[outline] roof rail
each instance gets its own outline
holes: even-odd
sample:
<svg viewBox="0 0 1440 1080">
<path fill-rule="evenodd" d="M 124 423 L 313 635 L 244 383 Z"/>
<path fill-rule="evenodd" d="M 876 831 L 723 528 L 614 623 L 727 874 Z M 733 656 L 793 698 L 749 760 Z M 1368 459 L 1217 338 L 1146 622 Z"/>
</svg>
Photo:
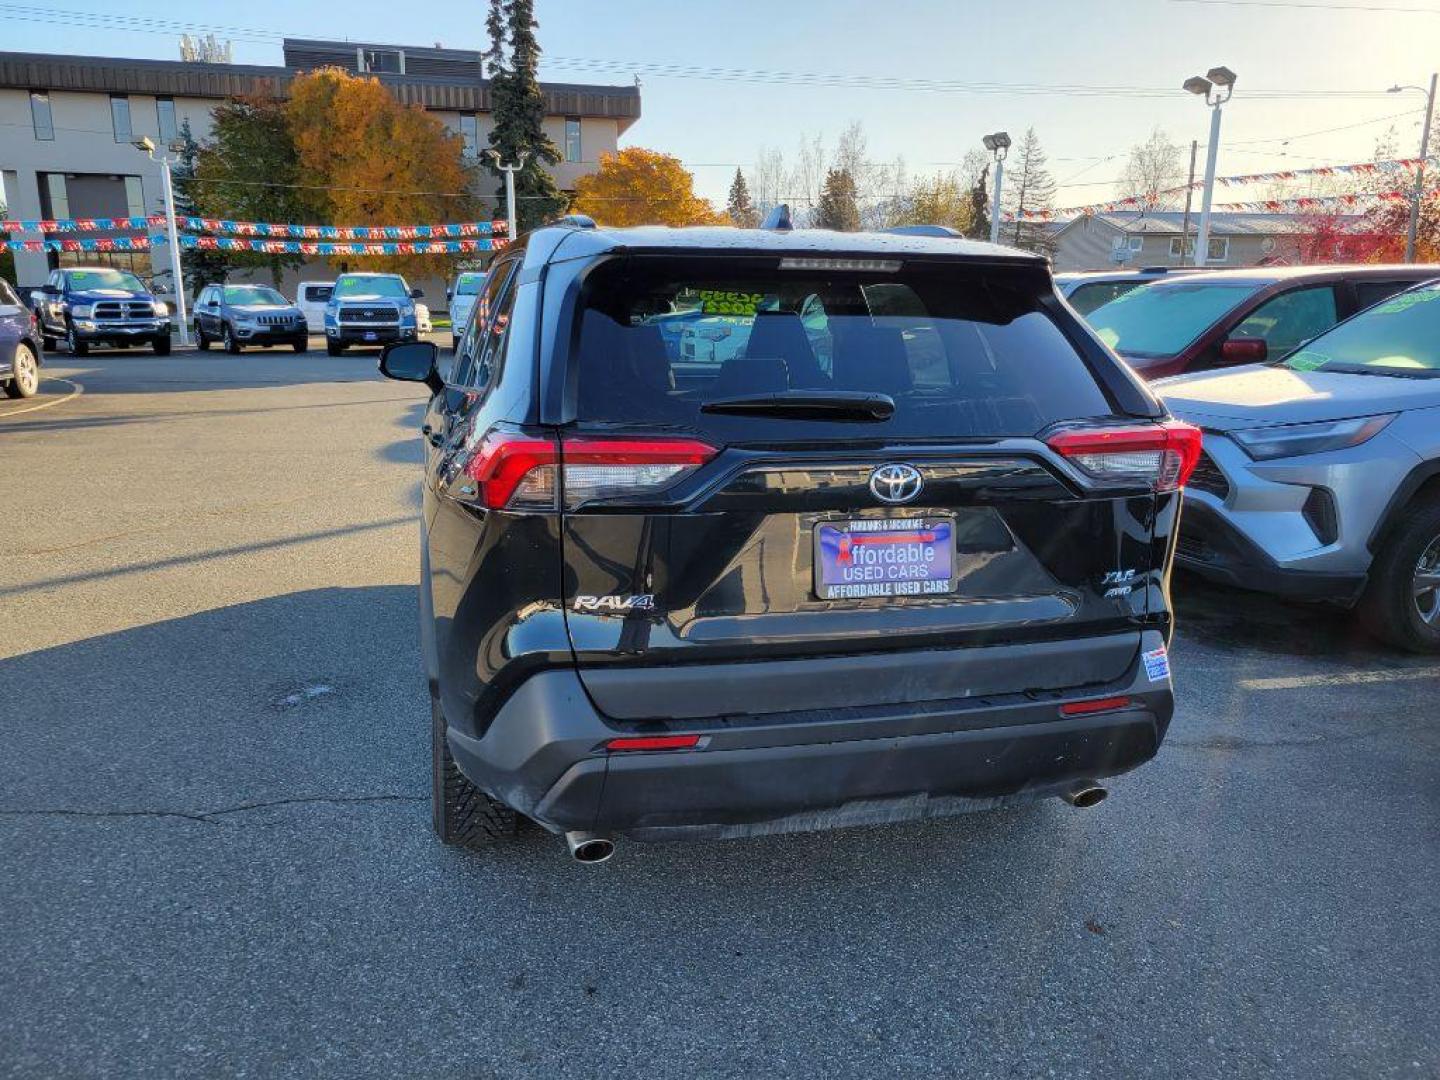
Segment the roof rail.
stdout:
<svg viewBox="0 0 1440 1080">
<path fill-rule="evenodd" d="M 763 229 L 781 231 L 790 231 L 794 229 L 789 206 L 783 203 L 775 206 L 767 213 L 760 226 Z"/>
<path fill-rule="evenodd" d="M 964 239 L 963 234 L 950 227 L 933 224 L 916 224 L 891 227 L 882 231 L 889 234 L 957 239 Z"/>
<path fill-rule="evenodd" d="M 568 214 L 558 218 L 555 224 L 559 226 L 586 229 L 595 229 L 597 226 L 595 221 L 587 215 L 579 214 Z"/>
</svg>

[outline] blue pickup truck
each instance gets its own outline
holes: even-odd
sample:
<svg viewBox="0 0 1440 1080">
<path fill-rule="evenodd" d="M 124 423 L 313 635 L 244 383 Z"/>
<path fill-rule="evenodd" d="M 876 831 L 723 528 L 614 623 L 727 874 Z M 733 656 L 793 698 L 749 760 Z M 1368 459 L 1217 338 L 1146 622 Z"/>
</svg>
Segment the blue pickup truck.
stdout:
<svg viewBox="0 0 1440 1080">
<path fill-rule="evenodd" d="M 53 349 L 58 340 L 64 340 L 71 355 L 85 356 L 91 347 L 105 344 L 124 349 L 135 344 L 149 344 L 156 355 L 169 355 L 171 348 L 169 309 L 133 273 L 108 267 L 69 267 L 52 271 L 44 286 L 34 292 L 34 301 L 45 349 Z"/>
</svg>

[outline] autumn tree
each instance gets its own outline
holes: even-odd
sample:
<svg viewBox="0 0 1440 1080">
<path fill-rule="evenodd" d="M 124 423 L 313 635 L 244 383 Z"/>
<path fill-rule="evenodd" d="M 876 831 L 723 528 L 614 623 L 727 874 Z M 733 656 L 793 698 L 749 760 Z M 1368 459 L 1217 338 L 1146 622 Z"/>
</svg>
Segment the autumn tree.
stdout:
<svg viewBox="0 0 1440 1080">
<path fill-rule="evenodd" d="M 677 226 L 722 224 L 725 220 L 708 201 L 694 194 L 693 175 L 684 169 L 677 157 L 638 147 L 629 147 L 617 152 L 602 155 L 599 170 L 577 180 L 573 211 L 593 217 L 600 224 L 615 226 L 654 224 Z"/>
<path fill-rule="evenodd" d="M 463 139 L 418 105 L 403 105 L 374 77 L 353 75 L 339 68 L 325 68 L 296 76 L 285 111 L 296 159 L 307 184 L 322 188 L 313 197 L 319 204 L 319 217 L 266 219 L 320 221 L 343 225 L 423 223 L 468 219 L 477 212 L 476 200 L 468 194 L 470 176 L 463 161 Z M 361 257 L 361 265 L 410 273 L 444 273 L 449 264 L 444 256 Z"/>
<path fill-rule="evenodd" d="M 949 227 L 968 234 L 973 224 L 974 208 L 970 191 L 957 170 L 914 179 L 889 221 L 891 225 L 935 224 Z"/>
<path fill-rule="evenodd" d="M 1001 194 L 1007 210 L 1015 216 L 1009 239 L 1014 246 L 1046 254 L 1051 254 L 1052 245 L 1049 232 L 1044 223 L 1024 217 L 1025 213 L 1053 209 L 1056 185 L 1047 167 L 1047 159 L 1033 126 L 1026 131 L 1006 172 L 1007 190 Z"/>
<path fill-rule="evenodd" d="M 243 221 L 308 223 L 328 221 L 323 194 L 314 190 L 315 178 L 304 175 L 291 132 L 285 103 L 277 97 L 263 95 L 225 101 L 213 109 L 211 138 L 195 153 L 194 176 L 181 186 L 190 188 L 195 209 L 203 216 Z M 302 255 L 276 255 L 244 252 L 227 255 L 230 266 L 267 268 L 277 286 L 285 270 L 301 266 Z"/>
<path fill-rule="evenodd" d="M 858 231 L 860 227 L 860 215 L 857 201 L 854 177 L 845 169 L 831 168 L 827 173 L 812 221 L 814 227 L 839 231 Z"/>
<path fill-rule="evenodd" d="M 546 167 L 560 163 L 561 153 L 543 129 L 547 105 L 536 74 L 540 55 L 533 0 L 491 0 L 486 23 L 491 45 L 485 54 L 489 70 L 493 125 L 489 138 L 490 147 L 498 153 L 502 163 L 511 164 L 524 159 L 524 166 L 515 176 L 518 229 L 523 232 L 554 218 L 566 210 L 567 199 Z M 504 176 L 492 165 L 488 167 L 499 183 L 497 192 L 501 213 L 507 213 Z"/>
<path fill-rule="evenodd" d="M 751 200 L 749 189 L 744 176 L 738 166 L 729 191 L 727 203 L 727 215 L 733 224 L 741 228 L 755 228 L 761 218 Z"/>
<path fill-rule="evenodd" d="M 1182 165 L 1182 151 L 1163 130 L 1156 127 L 1146 140 L 1131 147 L 1117 187 L 1117 195 L 1121 198 L 1139 197 L 1143 206 L 1153 209 L 1160 204 L 1162 193 L 1184 184 L 1185 178 Z"/>
</svg>

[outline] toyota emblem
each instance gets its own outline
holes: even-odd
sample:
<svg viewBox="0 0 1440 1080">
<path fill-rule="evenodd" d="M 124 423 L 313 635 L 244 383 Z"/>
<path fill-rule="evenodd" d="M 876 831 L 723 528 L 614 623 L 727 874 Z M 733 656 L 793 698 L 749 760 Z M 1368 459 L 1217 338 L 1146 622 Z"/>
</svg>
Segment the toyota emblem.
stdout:
<svg viewBox="0 0 1440 1080">
<path fill-rule="evenodd" d="M 890 504 L 899 504 L 911 502 L 918 497 L 923 487 L 923 477 L 919 470 L 908 464 L 893 463 L 880 466 L 872 471 L 869 481 L 870 489 L 876 498 L 882 502 Z"/>
</svg>

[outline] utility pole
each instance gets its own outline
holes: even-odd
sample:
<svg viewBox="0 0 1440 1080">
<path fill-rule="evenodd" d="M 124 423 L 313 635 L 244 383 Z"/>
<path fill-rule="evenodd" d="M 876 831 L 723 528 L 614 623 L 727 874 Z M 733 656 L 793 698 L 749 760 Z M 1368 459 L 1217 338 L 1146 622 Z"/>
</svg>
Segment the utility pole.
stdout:
<svg viewBox="0 0 1440 1080">
<path fill-rule="evenodd" d="M 495 162 L 495 168 L 505 174 L 506 193 L 508 216 L 508 240 L 512 242 L 517 233 L 517 213 L 514 175 L 523 169 L 530 156 L 530 151 L 521 151 L 516 163 L 507 165 L 502 162 L 500 152 L 491 148 L 485 152 Z"/>
<path fill-rule="evenodd" d="M 1206 76 L 1195 76 L 1186 80 L 1182 88 L 1203 98 L 1212 110 L 1210 137 L 1208 142 L 1205 181 L 1202 197 L 1201 216 L 1195 251 L 1195 266 L 1207 265 L 1211 210 L 1217 162 L 1221 120 L 1221 107 L 1232 97 L 1236 74 L 1228 68 L 1217 66 L 1209 71 Z"/>
<path fill-rule="evenodd" d="M 1185 207 L 1182 228 L 1182 240 L 1180 256 L 1180 266 L 1185 265 L 1185 247 L 1189 237 L 1189 231 L 1198 145 L 1198 140 L 1192 140 L 1186 194 Z"/>
<path fill-rule="evenodd" d="M 1420 208 L 1422 203 L 1425 166 L 1429 151 L 1431 124 L 1434 109 L 1437 84 L 1437 74 L 1432 74 L 1428 90 L 1415 86 L 1393 86 L 1388 92 L 1397 93 L 1410 88 L 1426 94 L 1426 109 L 1423 123 L 1417 170 L 1411 204 L 1407 235 L 1405 261 L 1413 264 L 1416 260 L 1417 238 Z"/>
<path fill-rule="evenodd" d="M 166 220 L 168 246 L 175 288 L 176 316 L 178 323 L 179 343 L 183 346 L 189 346 L 188 318 L 174 201 L 171 165 L 168 154 L 163 153 L 157 159 L 153 141 L 146 136 L 134 142 L 134 146 L 160 165 L 163 196 Z"/>
</svg>

